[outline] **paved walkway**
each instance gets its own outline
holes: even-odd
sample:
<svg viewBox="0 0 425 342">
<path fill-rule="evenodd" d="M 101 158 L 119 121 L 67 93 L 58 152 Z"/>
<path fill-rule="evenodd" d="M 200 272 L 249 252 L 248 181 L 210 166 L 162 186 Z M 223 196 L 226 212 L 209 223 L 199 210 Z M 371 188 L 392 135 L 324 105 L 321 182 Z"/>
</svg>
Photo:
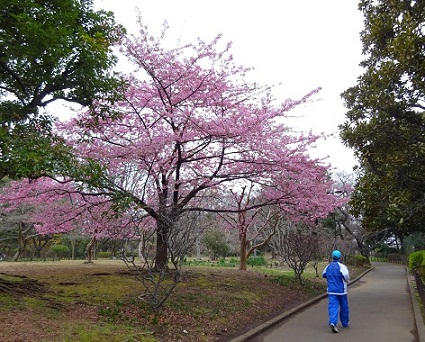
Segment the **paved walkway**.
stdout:
<svg viewBox="0 0 425 342">
<path fill-rule="evenodd" d="M 268 327 L 263 326 L 260 330 L 253 331 L 231 341 L 234 342 L 279 342 L 283 341 L 296 342 L 314 342 L 343 340 L 345 342 L 372 341 L 401 342 L 422 342 L 423 340 L 417 329 L 417 320 L 423 326 L 422 319 L 418 320 L 418 309 L 412 306 L 411 280 L 407 278 L 408 274 L 404 266 L 382 263 L 373 263 L 374 269 L 349 286 L 348 296 L 350 311 L 350 324 L 349 328 L 343 328 L 338 324 L 339 333 L 335 334 L 331 332 L 327 324 L 328 320 L 327 311 L 327 296 L 306 308 L 286 318 L 284 314 L 279 321 L 270 321 Z"/>
</svg>

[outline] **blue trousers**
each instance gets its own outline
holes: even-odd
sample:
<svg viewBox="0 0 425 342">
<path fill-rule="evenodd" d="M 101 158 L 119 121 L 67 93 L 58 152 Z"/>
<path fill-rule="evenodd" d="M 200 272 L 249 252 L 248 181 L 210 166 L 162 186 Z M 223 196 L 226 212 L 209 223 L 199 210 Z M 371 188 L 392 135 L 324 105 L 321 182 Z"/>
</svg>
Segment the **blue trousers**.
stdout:
<svg viewBox="0 0 425 342">
<path fill-rule="evenodd" d="M 349 322 L 349 314 L 348 299 L 347 294 L 343 295 L 336 295 L 328 294 L 328 304 L 329 324 L 334 324 L 335 326 L 338 322 L 338 313 L 339 311 L 339 316 L 342 326 L 344 327 L 348 326 Z"/>
</svg>

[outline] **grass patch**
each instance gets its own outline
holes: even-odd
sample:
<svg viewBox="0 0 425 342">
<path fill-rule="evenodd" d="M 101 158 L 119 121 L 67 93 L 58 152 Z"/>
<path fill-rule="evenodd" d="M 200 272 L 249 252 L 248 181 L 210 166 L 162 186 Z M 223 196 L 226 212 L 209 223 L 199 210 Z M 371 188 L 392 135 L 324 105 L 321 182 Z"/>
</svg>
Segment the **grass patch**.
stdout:
<svg viewBox="0 0 425 342">
<path fill-rule="evenodd" d="M 130 327 L 117 326 L 116 324 L 103 323 L 94 325 L 93 324 L 80 326 L 65 332 L 63 342 L 95 342 L 99 341 L 118 342 L 134 342 L 138 341 L 149 342 L 155 342 L 158 340 L 153 336 L 153 332 L 140 332 Z"/>
</svg>

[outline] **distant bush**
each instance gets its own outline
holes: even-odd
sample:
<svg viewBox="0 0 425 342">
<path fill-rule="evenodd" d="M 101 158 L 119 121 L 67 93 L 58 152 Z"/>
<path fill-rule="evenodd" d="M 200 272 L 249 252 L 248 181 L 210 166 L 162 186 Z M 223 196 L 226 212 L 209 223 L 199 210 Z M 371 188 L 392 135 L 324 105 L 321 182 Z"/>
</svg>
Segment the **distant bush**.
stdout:
<svg viewBox="0 0 425 342">
<path fill-rule="evenodd" d="M 70 255 L 70 250 L 67 246 L 59 244 L 55 244 L 57 245 L 52 245 L 49 249 L 49 254 L 53 256 L 53 258 L 62 258 L 69 257 Z"/>
<path fill-rule="evenodd" d="M 215 229 L 205 232 L 202 238 L 202 242 L 206 247 L 209 252 L 211 260 L 216 260 L 220 257 L 225 257 L 229 254 L 230 250 L 230 246 L 227 244 L 226 239 L 225 232 Z"/>
<path fill-rule="evenodd" d="M 409 253 L 408 262 L 408 266 L 410 270 L 417 270 L 423 263 L 424 262 L 425 250 L 421 250 L 419 251 L 414 252 L 410 254 Z"/>
<path fill-rule="evenodd" d="M 361 255 L 347 255 L 345 258 L 345 262 L 347 265 L 359 267 L 368 266 L 369 264 L 367 258 Z"/>
<path fill-rule="evenodd" d="M 103 259 L 111 259 L 112 257 L 112 252 L 98 252 L 97 255 L 98 258 Z"/>
<path fill-rule="evenodd" d="M 247 263 L 251 266 L 262 266 L 266 265 L 266 261 L 264 257 L 265 256 L 254 256 L 249 258 Z"/>
</svg>

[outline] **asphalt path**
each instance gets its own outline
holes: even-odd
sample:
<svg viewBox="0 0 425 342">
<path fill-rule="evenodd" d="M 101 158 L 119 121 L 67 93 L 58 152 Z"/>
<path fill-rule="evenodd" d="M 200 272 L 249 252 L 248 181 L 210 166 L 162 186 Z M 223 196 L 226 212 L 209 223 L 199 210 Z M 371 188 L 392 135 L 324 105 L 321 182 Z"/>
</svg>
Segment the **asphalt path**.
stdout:
<svg viewBox="0 0 425 342">
<path fill-rule="evenodd" d="M 404 266 L 384 263 L 374 263 L 374 269 L 349 286 L 348 296 L 350 311 L 350 326 L 344 329 L 338 324 L 339 333 L 332 333 L 328 326 L 327 303 L 327 296 L 303 310 L 284 319 L 278 323 L 270 324 L 270 328 L 264 329 L 262 333 L 239 339 L 239 341 L 258 342 L 310 342 L 333 341 L 342 340 L 346 342 L 372 341 L 399 342 L 419 342 L 416 326 L 416 322 L 409 283 Z"/>
</svg>

